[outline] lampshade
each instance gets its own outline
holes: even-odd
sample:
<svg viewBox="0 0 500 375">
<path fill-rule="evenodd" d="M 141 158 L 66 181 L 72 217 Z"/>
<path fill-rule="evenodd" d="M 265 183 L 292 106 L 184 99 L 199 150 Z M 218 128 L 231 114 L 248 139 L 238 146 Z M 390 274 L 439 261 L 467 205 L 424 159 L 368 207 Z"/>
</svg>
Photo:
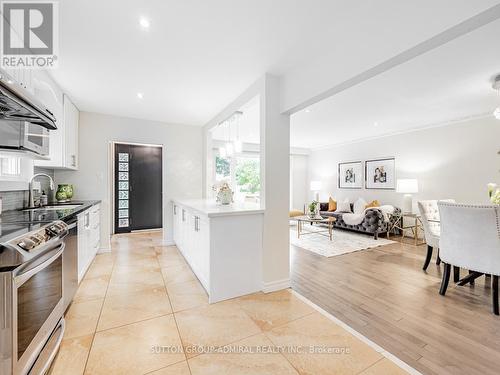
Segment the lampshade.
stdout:
<svg viewBox="0 0 500 375">
<path fill-rule="evenodd" d="M 418 193 L 418 183 L 417 179 L 398 179 L 397 182 L 397 187 L 396 191 L 399 193 L 411 194 L 412 193 Z"/>
<path fill-rule="evenodd" d="M 322 182 L 320 181 L 311 181 L 310 184 L 310 190 L 313 191 L 320 191 L 322 188 Z"/>
</svg>

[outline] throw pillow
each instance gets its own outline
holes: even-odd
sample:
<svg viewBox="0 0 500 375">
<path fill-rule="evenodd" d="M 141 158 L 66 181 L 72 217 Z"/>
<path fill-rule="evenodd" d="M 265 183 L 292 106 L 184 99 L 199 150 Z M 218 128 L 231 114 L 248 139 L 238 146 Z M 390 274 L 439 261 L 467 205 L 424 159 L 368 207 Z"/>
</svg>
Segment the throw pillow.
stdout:
<svg viewBox="0 0 500 375">
<path fill-rule="evenodd" d="M 336 211 L 337 207 L 337 203 L 331 196 L 329 199 L 328 207 L 328 211 L 331 212 Z"/>
<path fill-rule="evenodd" d="M 372 201 L 365 206 L 365 208 L 380 207 L 380 204 L 378 200 L 374 200 Z"/>
<path fill-rule="evenodd" d="M 340 202 L 337 204 L 337 208 L 336 212 L 352 213 L 350 204 L 348 199 L 346 199 L 342 202 Z"/>
<path fill-rule="evenodd" d="M 367 204 L 367 202 L 363 199 L 362 198 L 358 198 L 354 204 L 354 212 L 355 214 L 359 214 L 363 213 Z"/>
</svg>

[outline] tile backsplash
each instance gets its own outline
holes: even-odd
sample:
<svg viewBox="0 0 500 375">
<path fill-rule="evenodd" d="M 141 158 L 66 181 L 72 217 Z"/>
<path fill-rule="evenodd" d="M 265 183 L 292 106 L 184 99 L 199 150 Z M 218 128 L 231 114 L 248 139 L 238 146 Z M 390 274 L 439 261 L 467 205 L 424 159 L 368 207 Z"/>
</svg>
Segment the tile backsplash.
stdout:
<svg viewBox="0 0 500 375">
<path fill-rule="evenodd" d="M 12 191 L 0 192 L 0 196 L 2 199 L 2 211 L 13 210 L 20 209 L 27 206 L 28 196 L 28 191 L 23 190 L 21 191 Z"/>
<path fill-rule="evenodd" d="M 0 196 L 2 199 L 2 209 L 3 211 L 20 209 L 28 205 L 28 190 L 21 190 L 19 191 L 0 191 Z M 41 178 L 37 179 L 41 184 L 41 189 L 46 192 L 49 196 L 49 201 L 53 201 L 54 196 L 55 192 L 50 192 L 50 184 L 47 178 Z M 45 173 L 49 175 L 54 179 L 54 170 L 36 167 L 35 166 L 34 173 Z M 35 197 L 40 193 L 35 193 Z"/>
</svg>

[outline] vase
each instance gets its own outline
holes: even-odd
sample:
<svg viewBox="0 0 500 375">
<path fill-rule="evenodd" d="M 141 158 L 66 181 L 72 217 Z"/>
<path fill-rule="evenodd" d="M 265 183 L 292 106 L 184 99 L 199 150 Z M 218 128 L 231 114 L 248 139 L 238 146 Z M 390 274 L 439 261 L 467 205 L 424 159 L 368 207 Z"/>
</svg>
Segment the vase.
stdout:
<svg viewBox="0 0 500 375">
<path fill-rule="evenodd" d="M 73 196 L 73 185 L 69 184 L 59 184 L 56 193 L 56 200 L 61 203 L 68 202 L 70 201 Z"/>
<path fill-rule="evenodd" d="M 233 201 L 233 192 L 230 190 L 223 190 L 225 191 L 220 190 L 217 196 L 217 200 L 223 205 L 228 205 L 232 203 Z"/>
</svg>

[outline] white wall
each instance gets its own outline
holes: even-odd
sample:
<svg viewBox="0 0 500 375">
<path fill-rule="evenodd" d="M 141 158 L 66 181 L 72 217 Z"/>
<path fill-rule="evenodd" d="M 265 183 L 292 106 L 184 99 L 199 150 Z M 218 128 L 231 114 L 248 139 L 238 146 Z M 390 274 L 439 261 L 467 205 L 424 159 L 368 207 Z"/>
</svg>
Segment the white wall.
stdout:
<svg viewBox="0 0 500 375">
<path fill-rule="evenodd" d="M 313 151 L 310 156 L 310 180 L 321 180 L 324 188 L 319 197 L 324 201 L 331 195 L 338 201 L 347 197 L 352 201 L 361 196 L 366 200 L 378 199 L 381 203 L 385 203 L 402 206 L 402 194 L 391 191 L 359 189 L 353 190 L 338 189 L 337 176 L 338 162 L 345 161 L 366 160 L 382 157 L 394 156 L 396 160 L 396 178 L 417 178 L 419 183 L 419 193 L 414 195 L 414 210 L 416 201 L 422 199 L 436 199 L 453 198 L 460 202 L 487 203 L 486 184 L 490 182 L 500 183 L 500 157 L 497 153 L 500 149 L 500 122 L 491 116 L 484 118 L 423 130 Z M 312 198 L 311 192 L 308 199 Z"/>
<path fill-rule="evenodd" d="M 309 155 L 292 154 L 290 157 L 290 209 L 297 209 L 302 210 L 304 206 L 309 200 L 308 182 L 309 168 Z"/>
<path fill-rule="evenodd" d="M 79 171 L 56 171 L 55 178 L 57 183 L 70 183 L 75 185 L 75 192 L 74 199 L 90 200 L 97 199 L 102 200 L 101 227 L 102 248 L 108 248 L 111 228 L 111 212 L 109 170 L 109 156 L 110 142 L 115 141 L 163 145 L 163 180 L 164 184 L 163 209 L 164 240 L 168 243 L 172 242 L 172 227 L 171 206 L 170 199 L 175 198 L 200 198 L 202 194 L 202 128 L 198 127 L 182 125 L 174 125 L 151 121 L 118 117 L 81 111 L 79 129 Z"/>
</svg>

